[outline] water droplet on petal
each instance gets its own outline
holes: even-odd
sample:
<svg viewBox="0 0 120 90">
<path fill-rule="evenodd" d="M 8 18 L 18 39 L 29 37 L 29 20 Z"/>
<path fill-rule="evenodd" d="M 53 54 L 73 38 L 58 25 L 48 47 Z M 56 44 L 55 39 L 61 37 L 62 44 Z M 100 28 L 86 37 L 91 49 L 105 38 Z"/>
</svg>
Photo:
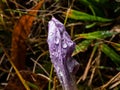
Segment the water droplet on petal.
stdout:
<svg viewBox="0 0 120 90">
<path fill-rule="evenodd" d="M 56 54 L 54 52 L 50 54 L 53 56 Z"/>
<path fill-rule="evenodd" d="M 56 52 L 55 55 L 55 57 L 58 57 L 58 52 Z"/>
<path fill-rule="evenodd" d="M 55 44 L 59 44 L 59 38 L 56 37 L 55 40 Z"/>
<path fill-rule="evenodd" d="M 53 52 L 54 51 L 55 52 L 56 51 L 56 47 L 55 44 L 53 45 L 51 45 L 51 51 Z"/>
<path fill-rule="evenodd" d="M 58 52 L 52 52 L 51 54 L 52 56 L 57 58 L 58 56 Z"/>
<path fill-rule="evenodd" d="M 65 48 L 67 48 L 67 44 L 65 43 L 63 43 L 62 47 Z"/>
<path fill-rule="evenodd" d="M 52 36 L 53 34 L 51 31 L 49 35 Z"/>
<path fill-rule="evenodd" d="M 68 41 L 68 45 L 71 46 L 73 45 L 73 42 L 72 41 Z"/>
</svg>

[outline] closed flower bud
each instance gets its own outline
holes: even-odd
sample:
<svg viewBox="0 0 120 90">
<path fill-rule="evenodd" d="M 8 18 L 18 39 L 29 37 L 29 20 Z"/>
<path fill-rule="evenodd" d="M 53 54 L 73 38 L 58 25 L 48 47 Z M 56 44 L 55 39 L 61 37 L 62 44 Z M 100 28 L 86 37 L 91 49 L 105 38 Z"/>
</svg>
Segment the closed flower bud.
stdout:
<svg viewBox="0 0 120 90">
<path fill-rule="evenodd" d="M 79 64 L 75 59 L 72 59 L 71 54 L 73 53 L 75 46 L 75 44 L 71 39 L 69 35 L 65 29 L 64 25 L 59 21 L 53 17 L 52 18 L 49 22 L 48 25 L 48 37 L 47 41 L 49 46 L 50 57 L 55 69 L 59 79 L 62 85 L 63 89 L 64 90 L 76 90 L 76 86 L 72 76 L 72 74 L 76 74 L 74 73 L 78 70 Z"/>
</svg>

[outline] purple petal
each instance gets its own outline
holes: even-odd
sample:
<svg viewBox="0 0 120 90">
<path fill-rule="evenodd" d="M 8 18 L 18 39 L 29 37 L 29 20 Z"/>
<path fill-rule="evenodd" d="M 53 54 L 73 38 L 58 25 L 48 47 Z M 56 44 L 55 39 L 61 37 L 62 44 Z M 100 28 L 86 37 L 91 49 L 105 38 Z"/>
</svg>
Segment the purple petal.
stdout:
<svg viewBox="0 0 120 90">
<path fill-rule="evenodd" d="M 77 70 L 74 69 L 78 69 L 79 65 L 77 61 L 76 60 L 72 60 L 71 58 L 71 54 L 73 53 L 75 46 L 75 44 L 71 39 L 69 35 L 66 31 L 64 25 L 59 21 L 53 17 L 52 18 L 49 22 L 48 27 L 48 37 L 47 41 L 49 46 L 49 49 L 51 60 L 53 64 L 60 81 L 62 85 L 64 90 L 76 90 L 76 89 L 73 78 L 72 79 L 72 74 L 76 72 Z"/>
</svg>

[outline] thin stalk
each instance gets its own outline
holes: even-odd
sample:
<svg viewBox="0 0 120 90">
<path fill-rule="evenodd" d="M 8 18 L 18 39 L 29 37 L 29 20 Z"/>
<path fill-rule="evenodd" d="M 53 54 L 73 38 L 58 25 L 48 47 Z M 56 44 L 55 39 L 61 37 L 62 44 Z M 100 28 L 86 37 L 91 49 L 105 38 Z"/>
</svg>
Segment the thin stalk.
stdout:
<svg viewBox="0 0 120 90">
<path fill-rule="evenodd" d="M 50 74 L 49 78 L 50 78 L 48 86 L 48 90 L 51 90 L 51 84 L 52 76 L 53 72 L 52 74 L 53 70 L 53 66 L 52 64 Z"/>
</svg>

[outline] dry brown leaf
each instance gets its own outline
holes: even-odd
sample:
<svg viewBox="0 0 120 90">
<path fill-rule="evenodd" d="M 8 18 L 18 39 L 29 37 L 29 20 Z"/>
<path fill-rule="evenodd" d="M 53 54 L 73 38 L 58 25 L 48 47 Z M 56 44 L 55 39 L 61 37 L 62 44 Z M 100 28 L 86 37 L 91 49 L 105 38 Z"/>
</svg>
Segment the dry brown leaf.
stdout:
<svg viewBox="0 0 120 90">
<path fill-rule="evenodd" d="M 33 21 L 35 20 L 35 16 L 37 15 L 38 10 L 42 5 L 44 1 L 45 0 L 41 0 L 37 5 L 28 12 L 28 14 L 22 16 L 18 21 L 14 28 L 13 35 L 12 33 L 12 38 L 11 53 L 11 59 L 12 61 L 19 70 L 24 69 L 25 69 L 25 59 L 27 46 L 26 45 L 26 40 L 29 34 L 30 34 L 30 30 L 32 26 Z"/>
</svg>

